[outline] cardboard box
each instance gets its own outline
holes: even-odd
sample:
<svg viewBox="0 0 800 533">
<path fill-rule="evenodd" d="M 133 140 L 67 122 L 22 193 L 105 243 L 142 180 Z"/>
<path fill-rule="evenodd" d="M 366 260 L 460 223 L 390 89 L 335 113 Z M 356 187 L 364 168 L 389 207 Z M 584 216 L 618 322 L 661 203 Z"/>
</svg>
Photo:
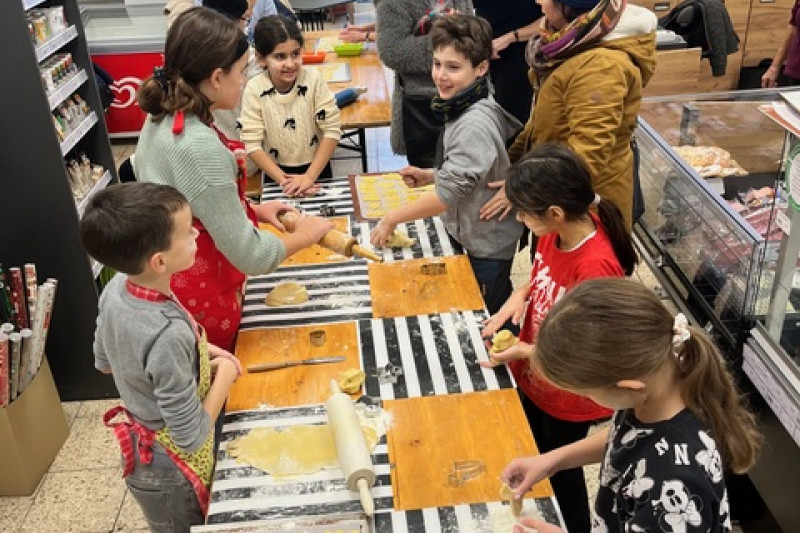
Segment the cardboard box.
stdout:
<svg viewBox="0 0 800 533">
<path fill-rule="evenodd" d="M 20 496 L 32 494 L 58 453 L 69 433 L 69 427 L 46 357 L 36 376 L 26 389 L 7 407 L 0 409 L 0 496 Z"/>
</svg>

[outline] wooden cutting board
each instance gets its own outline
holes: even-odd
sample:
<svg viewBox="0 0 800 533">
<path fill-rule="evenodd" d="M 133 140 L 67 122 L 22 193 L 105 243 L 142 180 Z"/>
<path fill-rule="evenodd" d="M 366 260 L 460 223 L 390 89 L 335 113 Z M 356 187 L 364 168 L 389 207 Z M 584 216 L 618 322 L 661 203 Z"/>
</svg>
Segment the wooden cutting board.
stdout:
<svg viewBox="0 0 800 533">
<path fill-rule="evenodd" d="M 425 258 L 386 263 L 369 263 L 368 268 L 374 318 L 388 318 L 448 312 L 453 310 L 462 311 L 483 309 L 485 305 L 471 266 L 467 257 L 462 255 L 431 259 Z M 445 272 L 437 274 L 432 272 L 441 271 L 442 267 Z"/>
<path fill-rule="evenodd" d="M 538 452 L 515 389 L 500 390 L 442 396 L 433 396 L 384 401 L 384 406 L 391 414 L 391 425 L 387 436 L 395 509 L 403 510 L 500 500 L 500 474 L 511 459 L 519 456 L 534 455 Z M 486 469 L 478 476 L 455 487 L 450 479 L 456 462 L 482 461 Z M 553 495 L 549 480 L 543 480 L 526 497 L 549 497 Z"/>
<path fill-rule="evenodd" d="M 315 244 L 300 250 L 282 262 L 280 266 L 287 266 L 307 264 L 337 263 L 351 260 L 351 259 L 319 245 Z M 349 218 L 345 216 L 338 217 L 328 217 L 334 224 L 334 228 L 347 234 L 351 233 Z M 269 223 L 260 223 L 258 227 L 278 235 L 282 233 Z"/>
<path fill-rule="evenodd" d="M 227 411 L 233 411 L 256 408 L 261 404 L 269 404 L 273 406 L 287 406 L 323 403 L 330 395 L 330 379 L 336 379 L 343 370 L 351 368 L 360 368 L 359 346 L 355 322 L 242 331 L 238 335 L 235 353 L 245 369 L 249 365 L 260 363 L 292 361 L 309 358 L 345 355 L 346 360 L 341 362 L 310 365 L 302 365 L 256 373 L 245 373 L 236 381 L 231 389 L 227 406 Z M 326 342 L 321 346 L 311 346 L 310 331 L 324 330 Z"/>
</svg>

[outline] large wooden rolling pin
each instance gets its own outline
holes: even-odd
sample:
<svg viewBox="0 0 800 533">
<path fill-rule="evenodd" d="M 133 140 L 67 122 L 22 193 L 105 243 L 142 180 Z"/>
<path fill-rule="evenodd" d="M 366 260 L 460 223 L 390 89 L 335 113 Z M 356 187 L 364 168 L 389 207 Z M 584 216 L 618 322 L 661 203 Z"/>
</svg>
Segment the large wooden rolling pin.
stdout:
<svg viewBox="0 0 800 533">
<path fill-rule="evenodd" d="M 384 258 L 361 246 L 355 237 L 334 229 L 332 229 L 322 237 L 322 238 L 317 244 L 347 257 L 351 257 L 354 255 L 378 262 L 382 262 Z M 293 212 L 285 212 L 279 216 L 279 220 L 284 226 L 288 232 L 294 232 L 298 215 Z"/>
<path fill-rule="evenodd" d="M 332 393 L 326 403 L 327 418 L 332 432 L 340 465 L 344 473 L 347 486 L 351 491 L 358 491 L 365 514 L 371 517 L 374 513 L 374 504 L 370 488 L 375 482 L 375 473 L 365 438 L 357 416 L 353 402 L 350 396 L 341 392 L 336 381 L 332 379 L 331 384 Z"/>
</svg>

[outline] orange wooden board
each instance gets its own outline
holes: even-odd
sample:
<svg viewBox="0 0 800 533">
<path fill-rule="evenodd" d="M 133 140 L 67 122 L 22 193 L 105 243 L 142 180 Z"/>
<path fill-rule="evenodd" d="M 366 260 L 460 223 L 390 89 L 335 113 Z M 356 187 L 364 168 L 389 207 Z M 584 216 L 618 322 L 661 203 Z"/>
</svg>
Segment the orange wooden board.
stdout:
<svg viewBox="0 0 800 533">
<path fill-rule="evenodd" d="M 338 263 L 351 260 L 352 259 L 315 244 L 297 252 L 291 256 L 285 259 L 281 266 L 287 266 L 307 264 Z M 329 217 L 334 224 L 335 229 L 350 235 L 349 217 L 343 216 L 338 217 Z M 261 229 L 267 230 L 277 235 L 282 233 L 269 223 L 259 223 Z"/>
<path fill-rule="evenodd" d="M 346 361 L 313 365 L 303 365 L 256 373 L 243 373 L 231 388 L 227 407 L 228 411 L 252 409 L 264 404 L 275 406 L 287 406 L 323 403 L 330 396 L 330 379 L 336 379 L 343 370 L 351 368 L 360 368 L 359 346 L 355 322 L 243 331 L 239 332 L 235 352 L 245 370 L 248 365 L 259 363 L 293 361 L 310 358 L 332 356 L 346 356 Z M 326 342 L 321 346 L 312 346 L 308 334 L 314 330 L 325 330 Z"/>
<path fill-rule="evenodd" d="M 387 318 L 447 312 L 454 310 L 479 310 L 484 308 L 484 302 L 468 258 L 462 255 L 430 259 L 417 259 L 386 263 L 369 263 L 368 269 L 373 310 L 373 317 L 378 318 Z M 423 274 L 422 265 L 444 263 L 446 273 L 439 275 Z"/>
<path fill-rule="evenodd" d="M 391 414 L 391 425 L 387 436 L 395 510 L 403 510 L 500 500 L 500 473 L 513 458 L 526 455 L 534 455 L 538 452 L 515 389 L 500 390 L 384 401 L 384 406 Z M 477 460 L 484 462 L 485 471 L 477 477 L 466 481 L 460 486 L 453 486 L 448 480 L 455 462 Z M 554 496 L 548 479 L 536 484 L 527 497 L 539 498 Z"/>
</svg>

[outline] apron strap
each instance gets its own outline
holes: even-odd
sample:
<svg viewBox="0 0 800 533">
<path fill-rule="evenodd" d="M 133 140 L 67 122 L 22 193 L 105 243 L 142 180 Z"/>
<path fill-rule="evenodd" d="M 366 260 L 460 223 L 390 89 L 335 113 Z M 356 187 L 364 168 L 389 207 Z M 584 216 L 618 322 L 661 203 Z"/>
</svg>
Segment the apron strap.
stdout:
<svg viewBox="0 0 800 533">
<path fill-rule="evenodd" d="M 156 435 L 154 431 L 146 427 L 134 419 L 129 411 L 123 406 L 117 406 L 106 412 L 103 417 L 103 422 L 106 427 L 112 428 L 119 444 L 125 463 L 122 478 L 126 477 L 132 473 L 135 465 L 134 448 L 130 432 L 136 432 L 138 439 L 138 448 L 141 464 L 150 464 L 152 460 L 152 448 Z M 207 515 L 211 493 L 206 485 L 188 464 L 169 448 L 163 447 L 167 454 L 193 488 L 203 515 Z M 129 419 L 125 422 L 110 422 L 120 414 L 124 414 Z"/>
</svg>

